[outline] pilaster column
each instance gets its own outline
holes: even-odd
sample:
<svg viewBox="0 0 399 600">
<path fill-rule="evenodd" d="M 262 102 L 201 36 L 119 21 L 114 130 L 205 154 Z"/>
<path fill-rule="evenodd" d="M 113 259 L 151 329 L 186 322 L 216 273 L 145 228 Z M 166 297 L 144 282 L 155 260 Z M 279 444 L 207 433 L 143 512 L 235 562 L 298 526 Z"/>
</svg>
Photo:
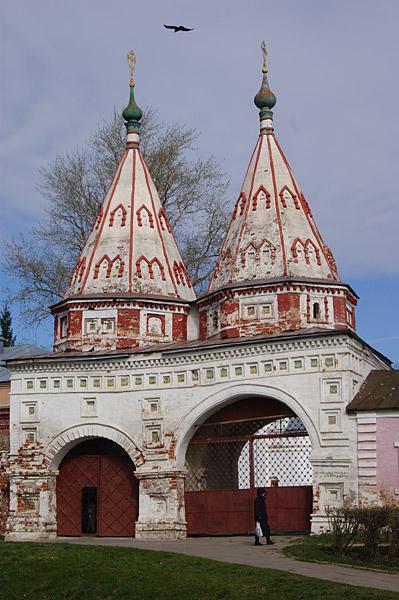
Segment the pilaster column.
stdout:
<svg viewBox="0 0 399 600">
<path fill-rule="evenodd" d="M 135 473 L 136 478 L 140 480 L 139 499 L 139 518 L 136 523 L 135 532 L 136 539 L 151 540 L 173 540 L 186 538 L 187 532 L 184 501 L 184 485 L 185 471 L 179 470 L 164 470 L 156 472 L 151 472 L 138 469 Z"/>
<path fill-rule="evenodd" d="M 56 511 L 56 479 L 58 471 L 50 471 L 36 473 L 21 471 L 17 473 L 9 472 L 10 490 L 10 509 L 6 525 L 5 540 L 10 541 L 44 541 L 55 538 L 57 534 Z"/>
</svg>

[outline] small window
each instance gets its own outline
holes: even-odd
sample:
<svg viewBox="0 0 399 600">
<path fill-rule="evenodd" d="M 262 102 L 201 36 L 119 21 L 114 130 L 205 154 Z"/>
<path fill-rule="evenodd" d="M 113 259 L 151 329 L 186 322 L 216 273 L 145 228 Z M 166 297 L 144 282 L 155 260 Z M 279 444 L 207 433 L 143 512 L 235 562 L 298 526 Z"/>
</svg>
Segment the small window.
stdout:
<svg viewBox="0 0 399 600">
<path fill-rule="evenodd" d="M 320 306 L 318 302 L 314 302 L 313 305 L 313 319 L 317 320 L 320 319 Z"/>
<path fill-rule="evenodd" d="M 40 389 L 46 389 L 47 387 L 47 381 L 45 380 L 41 380 L 39 385 Z"/>
<path fill-rule="evenodd" d="M 115 382 L 114 378 L 108 378 L 107 381 L 107 387 L 109 388 L 113 388 L 115 386 Z"/>
<path fill-rule="evenodd" d="M 258 371 L 257 365 L 251 365 L 250 368 L 250 373 L 251 375 L 255 375 L 259 372 Z"/>
<path fill-rule="evenodd" d="M 302 366 L 302 360 L 298 359 L 294 360 L 294 368 L 296 369 L 298 369 L 302 368 L 303 364 Z"/>
<path fill-rule="evenodd" d="M 96 333 L 97 329 L 97 320 L 95 319 L 86 319 L 85 322 L 85 329 L 86 333 Z"/>
<path fill-rule="evenodd" d="M 127 387 L 129 384 L 129 378 L 128 376 L 125 376 L 121 377 L 121 386 L 123 387 Z"/>
<path fill-rule="evenodd" d="M 216 310 L 213 314 L 213 327 L 214 329 L 218 329 L 219 327 L 219 317 L 217 312 Z"/>
<path fill-rule="evenodd" d="M 272 313 L 272 308 L 270 304 L 264 304 L 266 305 L 262 305 L 261 309 L 262 311 L 262 315 L 265 317 L 267 317 L 271 315 Z"/>
<path fill-rule="evenodd" d="M 171 379 L 170 375 L 164 375 L 163 378 L 163 384 L 168 385 L 169 383 L 170 385 Z"/>
<path fill-rule="evenodd" d="M 60 319 L 60 337 L 63 338 L 67 337 L 67 331 L 68 321 L 68 317 L 66 316 L 62 316 Z"/>
<path fill-rule="evenodd" d="M 273 369 L 272 364 L 271 362 L 267 362 L 269 363 L 265 363 L 264 368 L 265 372 L 272 372 Z"/>
<path fill-rule="evenodd" d="M 142 385 L 143 383 L 143 378 L 141 377 L 135 377 L 135 385 L 138 386 Z"/>
<path fill-rule="evenodd" d="M 87 414 L 92 416 L 95 415 L 95 400 L 87 400 L 86 403 L 86 408 Z"/>
<path fill-rule="evenodd" d="M 150 411 L 153 412 L 157 412 L 158 410 L 158 404 L 154 402 L 153 401 L 150 405 Z"/>
<path fill-rule="evenodd" d="M 316 358 L 311 358 L 310 361 L 310 366 L 313 368 L 317 368 L 318 366 L 318 359 Z"/>
<path fill-rule="evenodd" d="M 24 431 L 24 442 L 27 443 L 35 443 L 36 439 L 36 432 L 34 431 Z"/>
<path fill-rule="evenodd" d="M 101 386 L 101 380 L 99 378 L 95 378 L 93 381 L 93 387 L 96 388 L 100 388 Z"/>
<path fill-rule="evenodd" d="M 328 367 L 333 367 L 334 365 L 334 358 L 332 357 L 329 357 L 325 358 L 325 366 Z"/>
<path fill-rule="evenodd" d="M 103 334 L 104 333 L 113 333 L 115 329 L 115 319 L 111 318 L 101 319 L 101 324 Z"/>
<path fill-rule="evenodd" d="M 209 381 L 209 379 L 213 379 L 214 377 L 214 373 L 213 369 L 207 369 L 206 372 L 206 377 Z"/>
<path fill-rule="evenodd" d="M 220 377 L 223 378 L 224 378 L 228 377 L 228 369 L 226 368 L 221 368 L 220 373 Z"/>
<path fill-rule="evenodd" d="M 199 371 L 197 370 L 192 370 L 192 381 L 198 381 L 199 379 Z"/>
<path fill-rule="evenodd" d="M 151 431 L 151 439 L 152 443 L 159 443 L 160 441 L 159 432 L 158 430 L 155 430 Z"/>
<path fill-rule="evenodd" d="M 53 385 L 55 389 L 59 389 L 61 384 L 60 380 L 58 379 L 57 379 L 53 381 Z"/>
<path fill-rule="evenodd" d="M 27 381 L 27 389 L 32 390 L 34 386 L 34 382 L 32 380 L 28 380 L 30 381 Z"/>
<path fill-rule="evenodd" d="M 35 416 L 36 414 L 36 405 L 30 405 L 26 408 L 28 408 L 28 415 L 31 416 Z"/>
<path fill-rule="evenodd" d="M 157 382 L 156 376 L 154 375 L 150 375 L 149 378 L 149 384 L 151 385 L 155 385 Z"/>
<path fill-rule="evenodd" d="M 256 306 L 254 306 L 250 305 L 252 306 L 247 306 L 247 315 L 248 317 L 252 317 L 256 315 Z"/>
<path fill-rule="evenodd" d="M 185 375 L 183 373 L 179 373 L 177 376 L 177 379 L 178 383 L 183 383 L 185 380 Z"/>
<path fill-rule="evenodd" d="M 85 379 L 80 379 L 80 383 L 79 383 L 81 388 L 86 388 L 87 386 L 87 380 Z"/>
<path fill-rule="evenodd" d="M 279 369 L 283 371 L 287 370 L 287 362 L 285 361 L 280 361 L 279 364 Z"/>
<path fill-rule="evenodd" d="M 67 379 L 66 382 L 66 387 L 69 388 L 73 388 L 73 379 Z"/>
<path fill-rule="evenodd" d="M 337 424 L 337 416 L 335 415 L 329 415 L 328 418 L 328 425 L 330 425 L 332 426 Z"/>
<path fill-rule="evenodd" d="M 243 368 L 240 366 L 236 367 L 235 368 L 235 375 L 238 376 L 242 376 L 243 374 Z"/>
</svg>

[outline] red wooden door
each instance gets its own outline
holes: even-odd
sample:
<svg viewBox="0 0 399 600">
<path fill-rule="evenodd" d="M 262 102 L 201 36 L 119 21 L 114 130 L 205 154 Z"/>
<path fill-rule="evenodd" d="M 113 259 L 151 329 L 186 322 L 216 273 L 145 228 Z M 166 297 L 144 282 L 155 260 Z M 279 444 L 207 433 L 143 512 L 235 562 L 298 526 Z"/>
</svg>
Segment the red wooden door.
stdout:
<svg viewBox="0 0 399 600">
<path fill-rule="evenodd" d="M 103 537 L 108 536 L 133 536 L 135 529 L 135 522 L 138 516 L 138 482 L 133 473 L 133 466 L 129 458 L 124 456 L 102 456 L 100 463 L 100 483 L 98 513 L 98 535 Z"/>
<path fill-rule="evenodd" d="M 127 455 L 72 455 L 66 457 L 62 462 L 57 480 L 57 531 L 59 536 L 82 536 L 82 489 L 86 487 L 97 487 L 97 536 L 134 536 L 134 525 L 138 515 L 138 482 L 134 476 L 133 464 Z"/>
<path fill-rule="evenodd" d="M 97 487 L 98 483 L 99 465 L 100 456 L 67 456 L 62 462 L 57 480 L 57 531 L 59 536 L 77 536 L 81 535 L 82 523 L 82 488 L 87 487 Z"/>
</svg>

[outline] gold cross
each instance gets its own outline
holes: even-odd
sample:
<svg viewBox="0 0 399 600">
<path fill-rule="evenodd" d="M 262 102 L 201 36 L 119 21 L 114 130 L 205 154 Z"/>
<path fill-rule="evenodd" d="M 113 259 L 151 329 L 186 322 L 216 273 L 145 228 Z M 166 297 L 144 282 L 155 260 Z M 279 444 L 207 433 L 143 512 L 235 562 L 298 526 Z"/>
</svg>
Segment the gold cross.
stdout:
<svg viewBox="0 0 399 600">
<path fill-rule="evenodd" d="M 263 41 L 261 45 L 261 49 L 263 54 L 263 62 L 262 71 L 263 73 L 267 73 L 268 72 L 267 63 L 266 65 L 267 50 L 265 41 Z"/>
<path fill-rule="evenodd" d="M 134 87 L 135 86 L 134 79 L 134 70 L 136 62 L 136 57 L 133 50 L 131 50 L 127 55 L 127 59 L 129 64 L 130 72 L 130 87 Z"/>
</svg>

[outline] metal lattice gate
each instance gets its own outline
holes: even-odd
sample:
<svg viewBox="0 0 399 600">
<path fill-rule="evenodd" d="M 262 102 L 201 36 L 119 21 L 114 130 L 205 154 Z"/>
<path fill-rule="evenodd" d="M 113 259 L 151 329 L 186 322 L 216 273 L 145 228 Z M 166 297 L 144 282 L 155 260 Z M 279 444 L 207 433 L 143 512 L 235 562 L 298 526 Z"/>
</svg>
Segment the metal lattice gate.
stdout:
<svg viewBox="0 0 399 600">
<path fill-rule="evenodd" d="M 267 503 L 270 523 L 273 531 L 305 531 L 309 529 L 312 498 L 312 470 L 309 458 L 311 450 L 310 440 L 300 418 L 292 416 L 273 420 L 265 423 L 265 419 L 253 419 L 231 423 L 208 424 L 201 426 L 188 447 L 186 458 L 187 475 L 186 480 L 186 515 L 189 534 L 246 533 L 253 530 L 253 501 L 256 487 L 268 487 Z"/>
</svg>

